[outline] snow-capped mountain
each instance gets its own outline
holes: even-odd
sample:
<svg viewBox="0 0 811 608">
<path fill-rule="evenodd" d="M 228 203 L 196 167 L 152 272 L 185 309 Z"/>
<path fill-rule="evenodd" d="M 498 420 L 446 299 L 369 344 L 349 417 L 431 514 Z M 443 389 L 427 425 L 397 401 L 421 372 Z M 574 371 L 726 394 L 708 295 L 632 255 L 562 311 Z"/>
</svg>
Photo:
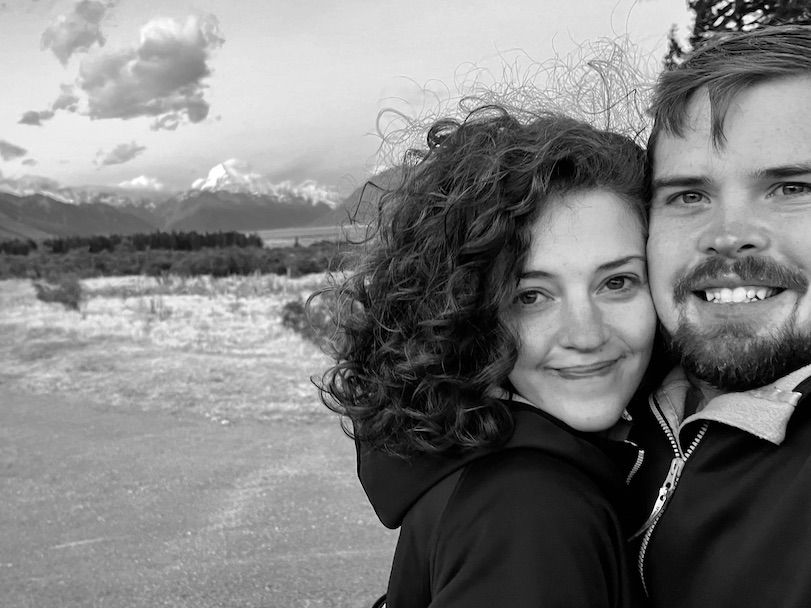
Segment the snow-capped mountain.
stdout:
<svg viewBox="0 0 811 608">
<path fill-rule="evenodd" d="M 191 185 L 190 191 L 227 192 L 257 196 L 270 196 L 283 203 L 308 202 L 313 205 L 321 203 L 334 208 L 340 204 L 342 197 L 327 187 L 321 186 L 311 179 L 295 185 L 288 181 L 280 183 L 273 183 L 266 177 L 254 171 L 247 162 L 231 158 L 212 167 L 207 176 L 196 180 Z"/>
<path fill-rule="evenodd" d="M 213 167 L 205 178 L 195 180 L 190 189 L 183 192 L 168 191 L 154 178 L 141 176 L 115 186 L 95 186 L 65 187 L 51 179 L 35 176 L 8 179 L 0 175 L 0 197 L 10 195 L 14 204 L 5 215 L 0 209 L 0 227 L 13 221 L 31 224 L 39 230 L 56 234 L 84 234 L 89 230 L 112 232 L 125 230 L 126 217 L 131 218 L 132 229 L 190 230 L 205 231 L 232 230 L 251 231 L 307 225 L 333 212 L 342 202 L 342 196 L 310 179 L 296 185 L 289 182 L 273 183 L 241 160 L 229 159 Z M 49 217 L 58 212 L 61 219 L 57 222 Z"/>
<path fill-rule="evenodd" d="M 61 185 L 55 181 L 44 177 L 27 175 L 19 178 L 0 178 L 0 191 L 20 197 L 43 195 L 61 203 L 77 205 L 101 203 L 116 207 L 137 207 L 154 208 L 159 204 L 175 196 L 174 192 L 149 188 L 114 186 L 96 186 L 92 185 L 71 187 Z"/>
</svg>

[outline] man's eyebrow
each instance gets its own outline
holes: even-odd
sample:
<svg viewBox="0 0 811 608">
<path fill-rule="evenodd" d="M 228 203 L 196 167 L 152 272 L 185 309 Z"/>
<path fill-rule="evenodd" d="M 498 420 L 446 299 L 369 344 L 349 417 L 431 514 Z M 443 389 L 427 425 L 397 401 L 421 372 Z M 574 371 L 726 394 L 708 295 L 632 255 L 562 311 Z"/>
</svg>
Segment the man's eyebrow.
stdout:
<svg viewBox="0 0 811 608">
<path fill-rule="evenodd" d="M 811 174 L 811 163 L 797 163 L 759 169 L 753 173 L 754 177 L 760 179 L 778 179 L 794 177 L 807 174 Z"/>
<path fill-rule="evenodd" d="M 806 163 L 796 163 L 758 169 L 751 173 L 752 178 L 757 179 L 782 179 L 811 174 L 811 162 Z M 704 176 L 684 175 L 666 175 L 652 180 L 651 186 L 654 191 L 666 188 L 692 188 L 705 187 L 709 185 L 711 181 L 708 177 Z"/>
<path fill-rule="evenodd" d="M 634 260 L 639 260 L 643 262 L 647 262 L 645 256 L 636 254 L 632 254 L 605 263 L 598 266 L 596 270 L 599 272 L 610 270 L 620 267 Z M 528 270 L 520 274 L 519 279 L 536 278 L 553 278 L 556 274 L 540 270 Z"/>
<path fill-rule="evenodd" d="M 710 184 L 710 179 L 704 176 L 678 175 L 666 176 L 653 179 L 651 185 L 653 190 L 665 188 L 688 188 L 705 187 Z"/>
</svg>

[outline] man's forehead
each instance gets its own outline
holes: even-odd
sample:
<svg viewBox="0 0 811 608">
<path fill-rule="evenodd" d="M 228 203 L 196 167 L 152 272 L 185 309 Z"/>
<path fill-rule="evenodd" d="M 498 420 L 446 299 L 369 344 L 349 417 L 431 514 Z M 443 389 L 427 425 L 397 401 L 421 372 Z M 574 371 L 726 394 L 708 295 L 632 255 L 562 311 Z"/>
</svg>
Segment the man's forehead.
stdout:
<svg viewBox="0 0 811 608">
<path fill-rule="evenodd" d="M 711 127 L 712 109 L 709 92 L 706 86 L 697 90 L 689 99 L 686 106 L 685 117 L 683 128 L 684 132 L 693 131 L 703 132 L 708 131 Z"/>
<path fill-rule="evenodd" d="M 723 160 L 733 161 L 739 168 L 754 171 L 770 166 L 806 162 L 811 155 L 811 120 L 807 117 L 811 104 L 811 75 L 769 80 L 744 89 L 731 98 L 723 124 L 723 136 L 719 141 L 712 134 L 710 98 L 706 88 L 698 90 L 687 105 L 684 121 L 680 135 L 662 130 L 657 137 L 653 151 L 653 178 L 673 172 L 709 170 L 709 163 L 715 165 Z"/>
<path fill-rule="evenodd" d="M 699 151 L 699 146 L 704 147 L 705 143 L 711 139 L 711 107 L 709 95 L 706 87 L 702 87 L 691 96 L 686 104 L 682 122 L 679 126 L 679 134 L 663 128 L 658 134 L 652 152 L 653 163 L 652 168 L 654 175 L 660 174 L 673 165 L 673 156 L 674 150 L 684 160 L 683 156 L 686 150 Z"/>
<path fill-rule="evenodd" d="M 653 156 L 652 170 L 654 181 L 664 175 L 689 173 L 693 174 L 704 173 L 706 168 L 706 162 L 715 155 L 713 151 L 714 147 L 709 130 L 702 135 L 698 129 L 685 129 L 681 135 L 666 132 L 660 133 L 656 143 Z"/>
</svg>

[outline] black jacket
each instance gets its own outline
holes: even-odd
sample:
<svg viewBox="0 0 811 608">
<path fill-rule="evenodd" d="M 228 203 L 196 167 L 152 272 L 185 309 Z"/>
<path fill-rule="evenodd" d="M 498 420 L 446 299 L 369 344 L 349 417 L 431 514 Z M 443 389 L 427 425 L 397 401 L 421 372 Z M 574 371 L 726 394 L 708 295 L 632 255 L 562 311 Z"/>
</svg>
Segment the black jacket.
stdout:
<svg viewBox="0 0 811 608">
<path fill-rule="evenodd" d="M 719 422 L 698 420 L 685 424 L 678 442 L 683 452 L 701 435 L 682 465 L 679 478 L 656 523 L 637 539 L 642 559 L 638 562 L 653 608 L 744 608 L 751 607 L 808 608 L 811 604 L 811 397 L 811 380 L 806 380 L 794 390 L 804 393 L 787 425 L 784 442 L 779 446 L 734 427 Z M 657 402 L 652 400 L 650 408 L 636 410 L 633 437 L 646 452 L 644 464 L 631 485 L 642 521 L 651 510 L 675 457 L 674 448 L 656 412 Z"/>
<path fill-rule="evenodd" d="M 363 487 L 381 521 L 389 528 L 402 527 L 387 590 L 388 608 L 480 608 L 628 607 L 635 604 L 624 548 L 624 533 L 616 513 L 625 493 L 624 476 L 600 448 L 580 434 L 532 407 L 512 402 L 516 429 L 507 444 L 500 449 L 475 451 L 456 458 L 421 456 L 410 461 L 359 448 L 358 471 Z M 632 463 L 637 459 L 637 450 L 629 445 L 617 443 L 618 457 Z"/>
</svg>

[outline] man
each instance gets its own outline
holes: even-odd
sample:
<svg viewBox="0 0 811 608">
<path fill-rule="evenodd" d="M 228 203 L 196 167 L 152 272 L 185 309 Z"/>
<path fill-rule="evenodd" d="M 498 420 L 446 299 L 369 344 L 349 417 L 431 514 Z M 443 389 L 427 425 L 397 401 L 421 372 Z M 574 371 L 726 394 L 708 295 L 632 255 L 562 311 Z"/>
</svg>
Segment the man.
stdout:
<svg viewBox="0 0 811 608">
<path fill-rule="evenodd" d="M 733 35 L 700 48 L 679 69 L 661 75 L 653 100 L 654 129 L 651 137 L 652 197 L 648 251 L 652 292 L 664 333 L 680 363 L 637 415 L 634 436 L 646 451 L 645 463 L 632 484 L 645 506 L 645 524 L 638 533 L 640 575 L 653 607 L 811 607 L 811 265 L 811 27 L 783 26 Z"/>
</svg>

